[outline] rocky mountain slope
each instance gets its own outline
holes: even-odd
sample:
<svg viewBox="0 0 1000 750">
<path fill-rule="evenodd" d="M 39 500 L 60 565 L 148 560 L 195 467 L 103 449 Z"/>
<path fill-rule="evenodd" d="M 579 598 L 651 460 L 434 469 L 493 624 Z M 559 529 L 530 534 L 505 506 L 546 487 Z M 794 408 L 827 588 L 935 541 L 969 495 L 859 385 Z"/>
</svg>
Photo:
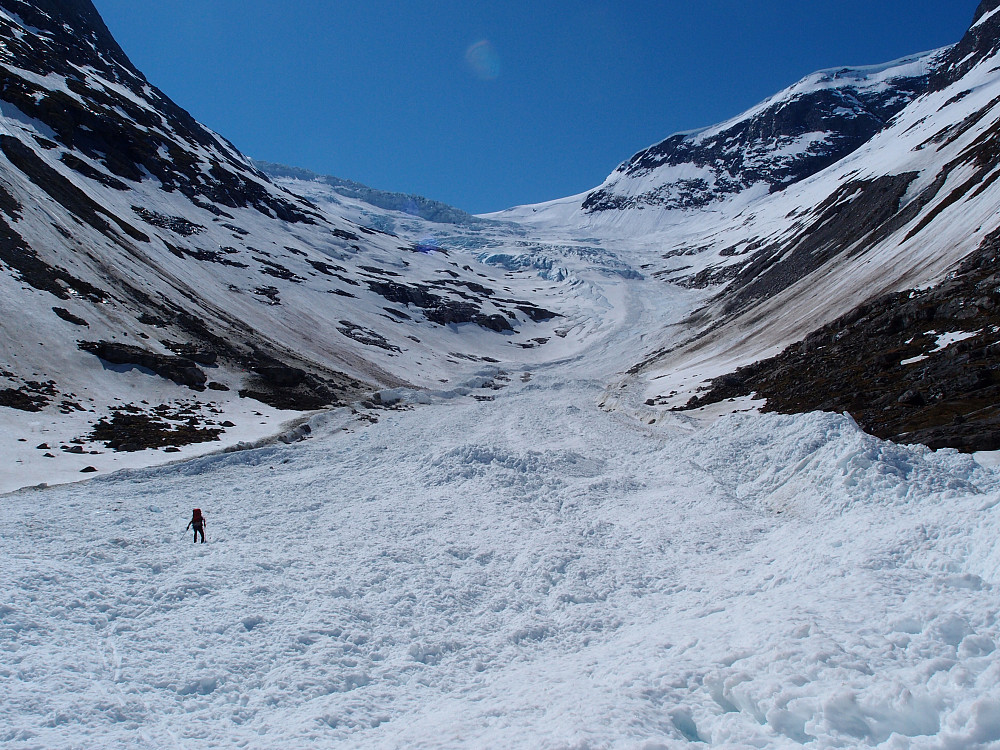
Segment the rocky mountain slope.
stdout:
<svg viewBox="0 0 1000 750">
<path fill-rule="evenodd" d="M 748 365 L 714 380 L 709 391 L 690 400 L 687 410 L 750 395 L 766 399 L 765 411 L 796 413 L 818 410 L 850 413 L 867 432 L 896 442 L 923 443 L 933 448 L 952 447 L 968 451 L 1000 449 L 1000 266 L 1000 232 L 995 231 L 945 281 L 930 288 L 892 293 L 861 305 L 774 357 Z"/>
<path fill-rule="evenodd" d="M 879 66 L 818 72 L 726 124 L 673 137 L 638 154 L 590 193 L 479 218 L 431 201 L 249 159 L 170 101 L 132 66 L 88 0 L 0 0 L 0 305 L 0 413 L 11 480 L 164 461 L 166 450 L 185 454 L 273 434 L 283 422 L 317 408 L 362 402 L 383 388 L 461 389 L 490 382 L 491 372 L 547 365 L 624 375 L 603 401 L 607 408 L 628 408 L 646 420 L 665 419 L 675 409 L 752 396 L 771 409 L 846 408 L 878 435 L 971 449 L 993 446 L 993 413 L 983 408 L 994 387 L 989 258 L 997 229 L 998 25 L 997 0 L 982 3 L 969 32 L 956 46 Z M 854 338 L 848 350 L 856 361 L 880 335 L 901 354 L 865 363 L 863 377 L 800 341 Z M 765 361 L 793 345 L 799 360 Z M 971 360 L 978 374 L 973 382 L 958 373 Z"/>
<path fill-rule="evenodd" d="M 726 124 L 697 133 L 678 135 L 624 163 L 598 190 L 551 203 L 514 209 L 496 215 L 545 230 L 599 238 L 609 244 L 643 236 L 642 252 L 631 260 L 643 273 L 664 281 L 663 294 L 678 286 L 706 291 L 705 304 L 682 321 L 671 321 L 649 336 L 652 346 L 608 396 L 607 404 L 634 408 L 647 419 L 664 418 L 662 411 L 754 394 L 772 409 L 848 408 L 865 425 L 882 435 L 968 449 L 994 447 L 992 416 L 972 408 L 990 397 L 965 383 L 964 359 L 938 343 L 937 334 L 975 332 L 980 338 L 966 345 L 989 353 L 976 366 L 991 373 L 999 366 L 990 353 L 990 303 L 964 308 L 960 327 L 948 311 L 989 280 L 989 276 L 966 277 L 963 262 L 981 266 L 992 252 L 994 232 L 1000 229 L 997 136 L 1000 125 L 1000 19 L 995 0 L 979 5 L 968 33 L 953 47 L 884 66 L 816 74 Z M 812 333 L 821 340 L 835 321 L 869 319 L 855 308 L 877 301 L 886 321 L 913 317 L 897 306 L 909 299 L 909 290 L 935 287 L 935 306 L 943 316 L 895 343 L 932 342 L 926 354 L 953 362 L 930 380 L 964 383 L 962 395 L 921 383 L 934 408 L 907 394 L 914 384 L 907 355 L 879 359 L 870 343 L 878 327 L 838 332 L 839 340 L 854 335 L 856 342 L 820 363 L 814 349 L 800 344 Z M 751 133 L 781 133 L 786 111 L 797 112 L 802 102 L 812 102 L 823 142 L 847 144 L 842 154 L 810 150 L 809 107 L 786 137 L 801 139 L 790 162 L 779 141 L 750 138 Z M 869 125 L 852 140 L 827 100 L 853 97 L 858 106 L 871 95 L 886 108 L 883 117 L 860 118 Z M 857 356 L 864 352 L 873 358 L 864 367 L 886 385 L 872 400 L 901 399 L 881 421 L 861 412 L 870 395 L 871 380 L 856 377 Z M 768 372 L 778 363 L 761 362 L 792 346 L 798 363 L 793 374 L 782 364 L 783 378 Z M 755 378 L 741 370 L 745 387 L 734 388 L 733 370 L 757 362 Z M 955 272 L 972 286 L 941 285 Z M 777 395 L 795 379 L 794 399 Z M 960 430 L 951 423 L 976 412 Z M 980 386 L 989 387 L 993 376 L 981 376 Z M 704 396 L 715 377 L 713 395 Z"/>
<path fill-rule="evenodd" d="M 17 461 L 60 463 L 69 454 L 73 466 L 88 468 L 86 457 L 110 449 L 174 448 L 200 440 L 231 442 L 273 432 L 292 413 L 356 401 L 380 387 L 458 382 L 484 364 L 553 336 L 559 316 L 542 305 L 538 279 L 525 281 L 421 241 L 432 221 L 400 235 L 383 229 L 397 212 L 369 205 L 367 218 L 356 222 L 278 187 L 222 137 L 203 127 L 146 80 L 119 49 L 89 0 L 3 0 L 0 4 L 0 302 L 0 413 L 8 439 L 47 446 Z"/>
<path fill-rule="evenodd" d="M 992 0 L 980 4 L 968 35 L 942 57 L 927 95 L 912 104 L 851 163 L 865 171 L 834 170 L 842 182 L 790 238 L 762 248 L 737 269 L 733 281 L 717 302 L 726 312 L 754 307 L 752 302 L 808 285 L 803 270 L 814 274 L 812 294 L 823 294 L 822 285 L 856 283 L 866 275 L 891 280 L 883 295 L 873 295 L 772 359 L 766 359 L 714 380 L 708 393 L 691 400 L 690 407 L 753 393 L 767 399 L 767 410 L 800 412 L 815 409 L 849 411 L 869 432 L 892 439 L 967 450 L 1000 450 L 1000 412 L 995 408 L 1000 371 L 996 308 L 1000 192 L 995 185 L 1000 174 L 1000 82 L 996 57 L 1000 44 L 999 4 Z M 865 169 L 863 160 L 884 165 Z"/>
</svg>

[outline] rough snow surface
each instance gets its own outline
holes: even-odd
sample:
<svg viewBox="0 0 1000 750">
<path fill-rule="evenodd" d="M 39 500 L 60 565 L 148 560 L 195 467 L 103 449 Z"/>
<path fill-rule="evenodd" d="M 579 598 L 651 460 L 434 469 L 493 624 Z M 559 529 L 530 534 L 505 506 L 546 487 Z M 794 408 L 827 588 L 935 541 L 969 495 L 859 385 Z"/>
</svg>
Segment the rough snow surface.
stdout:
<svg viewBox="0 0 1000 750">
<path fill-rule="evenodd" d="M 4 495 L 0 527 L 0 743 L 11 750 L 78 748 L 462 748 L 471 747 L 576 748 L 780 747 L 987 748 L 1000 746 L 1000 600 L 1000 484 L 995 473 L 956 453 L 893 445 L 865 435 L 846 417 L 731 415 L 704 429 L 681 417 L 649 425 L 598 408 L 602 387 L 544 372 L 500 375 L 494 402 L 454 397 L 313 433 L 308 442 L 195 460 L 182 465 L 122 472 L 84 484 Z M 206 510 L 209 543 L 195 546 L 183 529 L 194 505 Z"/>
<path fill-rule="evenodd" d="M 918 99 L 857 153 L 772 198 L 761 184 L 704 211 L 625 211 L 595 218 L 582 212 L 583 195 L 494 215 L 513 223 L 440 226 L 337 194 L 326 184 L 284 180 L 336 221 L 326 229 L 281 225 L 251 209 L 237 211 L 242 234 L 149 180 L 122 196 L 89 184 L 87 195 L 132 221 L 134 201 L 169 218 L 187 216 L 203 229 L 199 240 L 256 262 L 206 270 L 154 243 L 148 261 L 121 260 L 116 275 L 141 278 L 150 294 L 186 287 L 293 350 L 385 387 L 380 400 L 410 408 L 317 416 L 308 441 L 137 469 L 162 457 L 45 451 L 82 433 L 82 410 L 54 423 L 28 413 L 4 414 L 0 489 L 79 476 L 83 461 L 108 474 L 84 484 L 24 490 L 0 497 L 0 745 L 15 750 L 90 748 L 583 748 L 775 747 L 923 749 L 1000 748 L 1000 596 L 1000 485 L 992 457 L 896 446 L 864 435 L 849 418 L 833 415 L 761 416 L 752 397 L 681 415 L 669 412 L 718 375 L 782 349 L 865 299 L 939 279 L 996 227 L 997 187 L 948 200 L 969 175 L 958 169 L 910 224 L 931 218 L 923 236 L 905 225 L 861 254 L 839 257 L 738 320 L 693 339 L 715 290 L 674 286 L 702 272 L 729 268 L 767 244 L 791 242 L 842 182 L 917 173 L 905 201 L 912 201 L 985 133 L 991 118 L 940 142 L 941 127 L 995 107 L 1000 81 L 988 59 L 949 89 Z M 83 410 L 174 397 L 173 386 L 132 370 L 104 390 L 104 365 L 77 352 L 78 326 L 53 317 L 49 296 L 28 297 L 14 278 L 0 303 L 27 330 L 52 330 L 46 342 L 12 337 L 0 349 L 69 375 Z M 530 299 L 559 315 L 506 334 L 391 315 L 381 293 L 336 294 L 373 269 L 414 284 L 449 278 L 466 293 L 485 283 L 487 312 Z M 229 442 L 271 435 L 289 415 L 220 396 L 214 419 L 233 416 Z M 901 70 L 925 73 L 930 59 L 922 55 L 877 69 L 827 71 L 800 82 L 803 92 L 835 86 L 846 75 L 882 88 Z M 255 293 L 263 272 L 245 236 L 299 273 L 300 283 L 278 278 L 283 308 Z M 58 244 L 47 201 L 22 178 L 23 222 Z M 101 307 L 87 315 L 93 335 L 126 336 L 131 321 Z M 0 126 L 29 145 L 44 130 L 22 113 L 5 108 Z M 193 545 L 183 529 L 194 505 L 207 511 L 209 544 Z M 385 349 L 347 336 L 335 326 L 345 320 L 387 336 Z M 357 247 L 333 226 L 373 230 Z M 307 259 L 344 263 L 343 277 L 323 273 Z M 24 73 L 25 79 L 56 91 L 66 82 Z M 103 249 L 107 240 L 83 226 L 76 233 Z M 71 179 L 57 152 L 39 157 Z M 215 372 L 215 377 L 237 391 L 239 373 Z M 88 271 L 87 254 L 73 253 L 72 271 Z M 941 333 L 940 348 L 969 334 Z M 684 166 L 673 177 L 699 176 Z"/>
</svg>

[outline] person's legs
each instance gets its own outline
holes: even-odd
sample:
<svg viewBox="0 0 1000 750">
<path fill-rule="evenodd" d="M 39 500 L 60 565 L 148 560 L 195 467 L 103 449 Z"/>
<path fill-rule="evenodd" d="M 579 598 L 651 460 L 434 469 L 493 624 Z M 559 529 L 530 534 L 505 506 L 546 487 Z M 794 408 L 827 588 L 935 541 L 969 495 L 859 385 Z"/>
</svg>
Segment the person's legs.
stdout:
<svg viewBox="0 0 1000 750">
<path fill-rule="evenodd" d="M 198 531 L 201 537 L 201 543 L 205 543 L 205 536 L 203 528 L 199 528 Z"/>
</svg>

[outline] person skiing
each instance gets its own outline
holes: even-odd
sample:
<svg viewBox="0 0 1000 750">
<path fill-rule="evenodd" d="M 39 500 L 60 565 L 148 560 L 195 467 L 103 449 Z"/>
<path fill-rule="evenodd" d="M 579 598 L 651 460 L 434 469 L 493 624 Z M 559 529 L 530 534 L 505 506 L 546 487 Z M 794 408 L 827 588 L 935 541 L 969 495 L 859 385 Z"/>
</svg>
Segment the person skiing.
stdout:
<svg viewBox="0 0 1000 750">
<path fill-rule="evenodd" d="M 206 522 L 201 510 L 198 508 L 193 509 L 193 516 L 185 530 L 193 528 L 193 534 L 194 532 L 193 542 L 197 543 L 199 534 L 200 534 L 202 543 L 205 543 L 205 536 L 204 529 Z"/>
</svg>

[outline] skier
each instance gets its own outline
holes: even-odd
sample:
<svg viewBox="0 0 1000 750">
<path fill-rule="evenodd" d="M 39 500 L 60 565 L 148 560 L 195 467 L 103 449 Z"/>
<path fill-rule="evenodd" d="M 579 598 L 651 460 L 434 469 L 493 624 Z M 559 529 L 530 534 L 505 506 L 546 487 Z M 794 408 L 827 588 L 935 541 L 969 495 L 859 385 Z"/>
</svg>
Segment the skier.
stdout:
<svg viewBox="0 0 1000 750">
<path fill-rule="evenodd" d="M 206 524 L 206 521 L 199 508 L 195 508 L 193 511 L 193 516 L 185 530 L 192 528 L 194 533 L 193 542 L 197 542 L 200 533 L 202 543 L 205 543 L 205 537 L 204 528 Z"/>
</svg>

